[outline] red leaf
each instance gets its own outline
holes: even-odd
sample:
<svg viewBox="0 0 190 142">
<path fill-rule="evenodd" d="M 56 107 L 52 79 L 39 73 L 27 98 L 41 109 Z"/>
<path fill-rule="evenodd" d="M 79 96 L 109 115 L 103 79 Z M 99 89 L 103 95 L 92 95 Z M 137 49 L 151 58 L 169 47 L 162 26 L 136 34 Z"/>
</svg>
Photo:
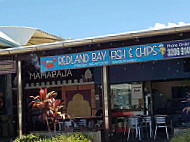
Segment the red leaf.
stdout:
<svg viewBox="0 0 190 142">
<path fill-rule="evenodd" d="M 39 94 L 40 92 L 40 99 L 43 100 L 44 90 L 42 89 L 41 88 Z"/>
</svg>

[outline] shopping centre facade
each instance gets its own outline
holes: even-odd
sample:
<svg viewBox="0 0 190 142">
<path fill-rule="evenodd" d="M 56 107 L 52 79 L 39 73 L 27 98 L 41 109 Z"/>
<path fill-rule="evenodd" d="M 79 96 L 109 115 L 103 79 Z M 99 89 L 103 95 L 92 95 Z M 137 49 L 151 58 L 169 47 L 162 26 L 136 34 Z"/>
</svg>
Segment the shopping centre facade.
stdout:
<svg viewBox="0 0 190 142">
<path fill-rule="evenodd" d="M 182 110 L 190 104 L 184 101 L 187 99 L 188 92 L 190 92 L 190 39 L 190 26 L 182 26 L 155 30 L 148 30 L 111 35 L 75 40 L 68 40 L 54 39 L 55 42 L 40 44 L 15 47 L 9 44 L 5 49 L 0 49 L 0 56 L 2 64 L 8 62 L 16 62 L 17 71 L 2 73 L 1 78 L 1 96 L 2 101 L 1 110 L 1 129 L 5 129 L 1 135 L 4 136 L 12 131 L 12 134 L 28 133 L 32 131 L 46 131 L 44 122 L 38 118 L 39 112 L 31 109 L 29 96 L 38 94 L 39 88 L 44 88 L 48 87 L 48 91 L 55 90 L 58 94 L 58 98 L 65 102 L 64 111 L 74 117 L 86 117 L 95 116 L 98 109 L 103 108 L 104 132 L 108 135 L 116 132 L 123 132 L 125 126 L 119 123 L 116 125 L 114 120 L 133 115 L 155 115 L 160 114 L 169 116 L 174 128 L 182 127 L 186 128 L 190 127 L 189 114 Z"/>
</svg>

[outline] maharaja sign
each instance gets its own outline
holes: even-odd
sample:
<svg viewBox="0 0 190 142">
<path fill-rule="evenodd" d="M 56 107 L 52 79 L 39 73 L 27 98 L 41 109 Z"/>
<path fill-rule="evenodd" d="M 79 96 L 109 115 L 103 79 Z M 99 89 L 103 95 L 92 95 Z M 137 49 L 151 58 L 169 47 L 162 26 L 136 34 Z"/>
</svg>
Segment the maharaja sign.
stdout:
<svg viewBox="0 0 190 142">
<path fill-rule="evenodd" d="M 69 70 L 62 70 L 62 71 L 60 70 L 58 71 L 51 71 L 43 73 L 37 72 L 31 73 L 30 71 L 29 75 L 29 79 L 32 80 L 39 80 L 48 79 L 63 78 L 72 77 L 73 75 L 73 71 Z"/>
<path fill-rule="evenodd" d="M 39 88 L 39 86 L 44 87 L 44 86 L 48 87 L 53 86 L 60 86 L 68 84 L 79 83 L 84 83 L 93 82 L 94 80 L 93 74 L 93 70 L 92 68 L 86 69 L 77 69 L 73 70 L 67 69 L 69 70 L 50 71 L 44 72 L 42 73 L 38 71 L 34 72 L 24 72 L 26 73 L 22 75 L 24 75 L 23 78 L 27 88 L 31 88 L 29 87 L 35 88 L 33 87 Z"/>
</svg>

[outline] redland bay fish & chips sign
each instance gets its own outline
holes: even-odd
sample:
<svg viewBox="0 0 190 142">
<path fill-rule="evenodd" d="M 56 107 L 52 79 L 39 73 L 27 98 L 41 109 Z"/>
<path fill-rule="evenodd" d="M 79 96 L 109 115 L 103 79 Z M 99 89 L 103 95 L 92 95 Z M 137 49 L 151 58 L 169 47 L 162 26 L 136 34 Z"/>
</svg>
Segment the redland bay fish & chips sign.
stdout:
<svg viewBox="0 0 190 142">
<path fill-rule="evenodd" d="M 177 58 L 182 57 L 186 57 L 190 56 L 190 40 L 184 40 L 180 41 L 175 41 L 159 43 L 150 44 L 126 47 L 111 49 L 96 51 L 87 52 L 81 53 L 71 54 L 55 56 L 45 57 L 40 58 L 41 68 L 41 72 L 47 71 L 58 70 L 68 69 L 81 68 L 92 67 L 110 65 L 126 63 L 139 62 L 146 61 L 159 60 Z"/>
</svg>

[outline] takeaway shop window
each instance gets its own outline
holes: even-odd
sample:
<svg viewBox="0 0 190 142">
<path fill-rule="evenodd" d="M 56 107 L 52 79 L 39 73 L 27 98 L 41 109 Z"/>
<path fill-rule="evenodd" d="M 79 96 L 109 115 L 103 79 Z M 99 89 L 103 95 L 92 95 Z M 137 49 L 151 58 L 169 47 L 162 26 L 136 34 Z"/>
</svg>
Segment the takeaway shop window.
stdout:
<svg viewBox="0 0 190 142">
<path fill-rule="evenodd" d="M 111 106 L 112 110 L 142 110 L 143 108 L 143 102 L 142 83 L 134 84 L 124 83 L 126 84 L 121 84 L 111 85 Z"/>
</svg>

